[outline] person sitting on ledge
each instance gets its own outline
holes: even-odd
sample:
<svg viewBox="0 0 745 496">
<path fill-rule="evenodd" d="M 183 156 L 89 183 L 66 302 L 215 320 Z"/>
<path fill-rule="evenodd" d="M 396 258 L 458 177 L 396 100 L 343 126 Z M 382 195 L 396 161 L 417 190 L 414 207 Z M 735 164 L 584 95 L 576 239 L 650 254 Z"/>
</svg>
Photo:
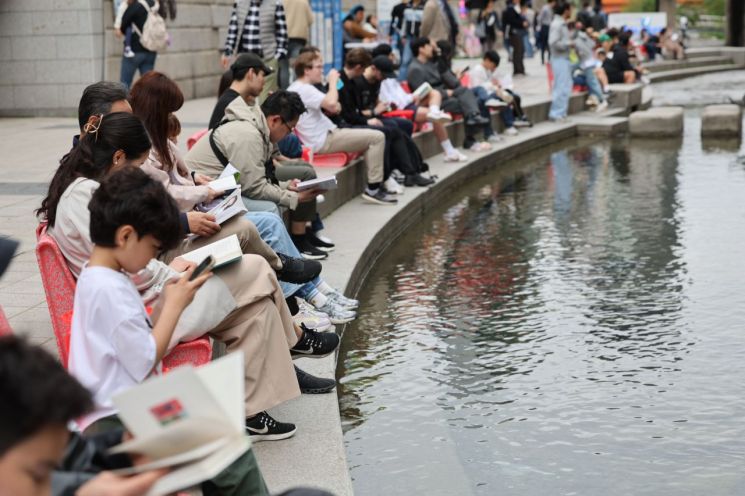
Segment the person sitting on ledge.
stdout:
<svg viewBox="0 0 745 496">
<path fill-rule="evenodd" d="M 428 83 L 434 91 L 438 91 L 442 99 L 442 109 L 447 112 L 462 114 L 464 116 L 465 132 L 464 148 L 480 151 L 484 149 L 474 138 L 476 129 L 485 127 L 490 121 L 481 116 L 477 99 L 473 93 L 464 87 L 460 86 L 455 89 L 451 89 L 446 86 L 436 62 L 434 61 L 435 49 L 428 38 L 421 37 L 411 41 L 411 47 L 414 58 L 408 69 L 407 81 L 411 90 L 416 91 L 421 85 Z"/>
<path fill-rule="evenodd" d="M 528 127 L 532 125 L 522 111 L 520 96 L 511 90 L 502 87 L 497 74 L 497 69 L 500 62 L 500 55 L 495 51 L 491 50 L 484 53 L 481 63 L 473 67 L 468 71 L 469 77 L 469 86 L 476 95 L 480 102 L 486 106 L 500 108 L 499 112 L 505 126 L 505 133 L 509 135 L 518 135 L 517 127 Z"/>
<path fill-rule="evenodd" d="M 392 193 L 403 193 L 403 189 L 390 174 L 394 168 L 405 175 L 405 186 L 429 186 L 435 181 L 422 175 L 423 165 L 418 150 L 410 137 L 413 131 L 413 124 L 407 120 L 401 120 L 400 124 L 394 119 L 380 116 L 385 109 L 376 101 L 365 104 L 363 92 L 369 93 L 368 83 L 361 77 L 367 67 L 371 65 L 372 58 L 369 52 L 361 48 L 355 48 L 348 51 L 340 78 L 343 85 L 339 93 L 341 108 L 337 123 L 341 127 L 377 129 L 384 133 L 386 137 L 386 180 L 383 185 L 386 190 Z"/>
<path fill-rule="evenodd" d="M 603 68 L 607 76 L 609 84 L 631 84 L 636 82 L 637 78 L 637 74 L 629 59 L 628 47 L 630 38 L 626 33 L 618 35 L 618 42 L 614 43 L 613 33 L 610 29 L 607 38 L 603 38 L 602 45 L 606 53 L 606 57 L 603 63 Z"/>
<path fill-rule="evenodd" d="M 315 86 L 323 82 L 323 61 L 319 53 L 308 50 L 297 58 L 295 65 L 296 80 L 288 87 L 288 91 L 295 92 L 299 95 L 307 111 L 300 116 L 294 128 L 301 141 L 315 153 L 354 152 L 364 152 L 365 164 L 367 175 L 367 185 L 364 190 L 362 196 L 365 201 L 381 205 L 394 205 L 398 201 L 382 187 L 384 176 L 385 136 L 381 131 L 370 129 L 339 129 L 323 112 L 336 116 L 341 110 L 338 91 L 339 73 L 333 69 L 328 73 L 328 90 L 325 94 Z"/>
</svg>

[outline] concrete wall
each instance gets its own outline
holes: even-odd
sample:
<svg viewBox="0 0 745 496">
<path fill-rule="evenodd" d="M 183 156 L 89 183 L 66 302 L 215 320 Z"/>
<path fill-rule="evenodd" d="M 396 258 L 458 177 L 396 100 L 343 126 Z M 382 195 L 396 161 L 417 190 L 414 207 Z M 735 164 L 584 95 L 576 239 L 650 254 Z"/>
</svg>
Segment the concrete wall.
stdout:
<svg viewBox="0 0 745 496">
<path fill-rule="evenodd" d="M 77 106 L 77 101 L 84 87 L 91 82 L 101 79 L 103 75 L 103 22 L 103 0 L 0 0 L 0 115 L 70 115 L 70 109 Z"/>
<path fill-rule="evenodd" d="M 113 35 L 113 0 L 0 0 L 0 116 L 74 116 L 81 91 L 90 83 L 104 79 L 118 81 L 122 49 L 122 42 Z M 158 55 L 155 68 L 178 81 L 187 99 L 215 95 L 221 71 L 218 51 L 225 39 L 228 19 L 233 0 L 178 0 L 178 14 L 175 21 L 168 20 L 168 28 L 173 40 L 170 49 Z"/>
</svg>

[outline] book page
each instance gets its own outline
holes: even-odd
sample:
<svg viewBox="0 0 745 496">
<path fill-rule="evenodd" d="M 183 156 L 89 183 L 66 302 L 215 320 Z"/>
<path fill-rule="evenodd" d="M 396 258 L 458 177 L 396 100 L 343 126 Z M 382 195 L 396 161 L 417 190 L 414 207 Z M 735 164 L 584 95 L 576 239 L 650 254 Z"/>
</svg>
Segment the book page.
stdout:
<svg viewBox="0 0 745 496">
<path fill-rule="evenodd" d="M 222 172 L 218 177 L 218 179 L 222 179 L 229 176 L 233 176 L 237 184 L 240 180 L 240 171 L 235 167 L 232 164 L 228 163 Z"/>
<path fill-rule="evenodd" d="M 241 191 L 240 187 L 235 187 L 232 193 L 225 198 L 216 206 L 207 212 L 215 217 L 217 223 L 222 224 L 234 216 L 248 212 L 241 198 Z"/>
<path fill-rule="evenodd" d="M 226 191 L 232 189 L 234 189 L 237 185 L 234 175 L 228 175 L 215 180 L 208 183 L 208 186 L 212 189 L 216 191 Z"/>
<path fill-rule="evenodd" d="M 212 395 L 225 412 L 230 423 L 237 432 L 243 433 L 245 429 L 245 412 L 244 397 L 245 393 L 244 384 L 245 380 L 244 363 L 244 355 L 240 353 L 230 353 L 212 362 L 208 365 L 197 368 L 195 374 L 206 384 L 219 384 L 217 388 L 211 389 Z"/>
<path fill-rule="evenodd" d="M 299 182 L 297 185 L 297 191 L 302 191 L 316 188 L 322 190 L 326 190 L 337 189 L 337 180 L 335 176 L 326 177 L 313 179 L 307 181 Z"/>
<path fill-rule="evenodd" d="M 242 258 L 242 252 L 237 235 L 234 234 L 226 238 L 214 242 L 208 245 L 181 255 L 181 257 L 189 261 L 199 264 L 208 255 L 212 255 L 215 259 L 215 268 L 216 268 Z"/>
</svg>

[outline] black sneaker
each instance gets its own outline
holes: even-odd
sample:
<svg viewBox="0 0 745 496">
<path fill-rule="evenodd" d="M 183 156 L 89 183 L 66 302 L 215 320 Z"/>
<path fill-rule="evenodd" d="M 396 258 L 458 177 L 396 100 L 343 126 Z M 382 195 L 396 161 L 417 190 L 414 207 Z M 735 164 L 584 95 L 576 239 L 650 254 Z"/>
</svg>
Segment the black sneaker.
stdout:
<svg viewBox="0 0 745 496">
<path fill-rule="evenodd" d="M 249 435 L 252 442 L 265 441 L 270 441 L 286 439 L 293 436 L 297 430 L 295 424 L 279 422 L 274 419 L 264 411 L 253 417 L 246 419 L 245 424 L 246 431 Z"/>
<path fill-rule="evenodd" d="M 408 187 L 413 186 L 419 186 L 423 187 L 432 185 L 435 181 L 431 178 L 427 178 L 418 173 L 411 175 L 407 175 L 405 179 L 404 185 Z"/>
<path fill-rule="evenodd" d="M 334 379 L 329 379 L 316 377 L 306 372 L 295 366 L 296 375 L 300 389 L 302 394 L 323 394 L 331 392 L 335 387 L 336 383 Z"/>
<path fill-rule="evenodd" d="M 317 248 L 309 241 L 307 235 L 292 235 L 292 239 L 298 250 L 305 259 L 316 260 L 322 260 L 328 258 L 328 253 Z"/>
<path fill-rule="evenodd" d="M 318 249 L 325 252 L 329 252 L 334 250 L 335 246 L 333 243 L 327 242 L 321 239 L 312 231 L 308 230 L 306 233 L 306 237 L 311 244 Z"/>
<path fill-rule="evenodd" d="M 318 358 L 324 357 L 335 351 L 339 344 L 340 340 L 339 336 L 334 332 L 319 332 L 311 330 L 300 324 L 303 331 L 302 337 L 290 351 L 293 358 L 299 357 Z"/>
<path fill-rule="evenodd" d="M 280 253 L 276 253 L 282 263 L 283 267 L 276 272 L 277 279 L 284 282 L 299 284 L 307 283 L 319 275 L 322 269 L 322 265 L 318 261 L 291 257 Z"/>
<path fill-rule="evenodd" d="M 373 192 L 367 188 L 363 192 L 362 197 L 365 201 L 382 205 L 393 205 L 397 204 L 397 199 L 388 193 L 380 186 L 375 192 Z"/>
<path fill-rule="evenodd" d="M 485 126 L 489 123 L 489 119 L 483 116 L 478 113 L 474 113 L 465 117 L 465 125 L 470 126 Z"/>
</svg>

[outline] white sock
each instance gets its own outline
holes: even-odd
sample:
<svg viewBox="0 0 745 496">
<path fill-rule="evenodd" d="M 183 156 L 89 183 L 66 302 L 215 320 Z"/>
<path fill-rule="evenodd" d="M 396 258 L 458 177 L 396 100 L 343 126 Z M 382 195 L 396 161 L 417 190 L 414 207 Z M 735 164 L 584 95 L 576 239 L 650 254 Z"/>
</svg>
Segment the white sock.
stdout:
<svg viewBox="0 0 745 496">
<path fill-rule="evenodd" d="M 440 143 L 446 155 L 451 155 L 455 154 L 456 151 L 451 142 L 448 138 Z"/>
<path fill-rule="evenodd" d="M 316 309 L 318 309 L 324 306 L 327 302 L 328 301 L 326 296 L 319 290 L 319 292 L 315 295 L 310 298 L 309 301 Z"/>
<path fill-rule="evenodd" d="M 432 112 L 436 113 L 440 112 L 440 108 L 439 105 L 430 105 L 429 107 L 429 111 Z"/>
<path fill-rule="evenodd" d="M 317 289 L 322 293 L 325 295 L 331 293 L 336 292 L 334 288 L 329 285 L 329 284 L 322 280 L 319 284 L 316 285 L 316 289 Z"/>
</svg>

